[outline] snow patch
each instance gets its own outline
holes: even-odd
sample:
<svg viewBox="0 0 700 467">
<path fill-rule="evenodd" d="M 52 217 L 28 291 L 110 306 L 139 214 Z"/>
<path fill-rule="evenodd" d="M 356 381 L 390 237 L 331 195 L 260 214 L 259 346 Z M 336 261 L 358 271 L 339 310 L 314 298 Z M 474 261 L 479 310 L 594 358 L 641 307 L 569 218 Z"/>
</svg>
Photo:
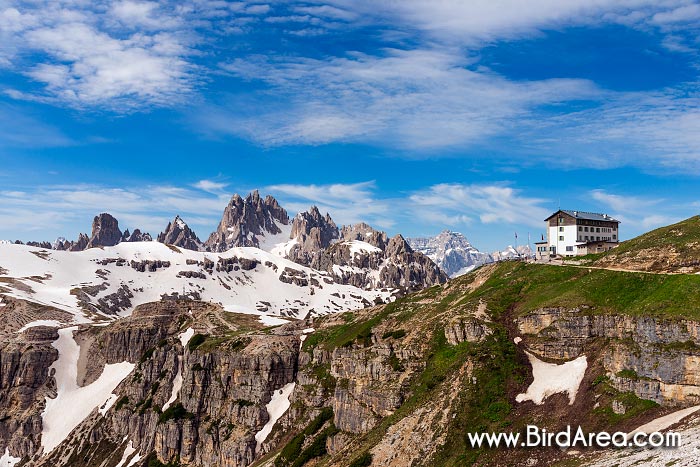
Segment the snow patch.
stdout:
<svg viewBox="0 0 700 467">
<path fill-rule="evenodd" d="M 700 405 L 698 405 L 674 412 L 665 416 L 663 416 L 639 427 L 627 435 L 627 439 L 630 439 L 634 434 L 639 432 L 650 433 L 664 430 L 678 423 L 690 415 L 700 410 Z"/>
<path fill-rule="evenodd" d="M 115 467 L 123 467 L 127 460 L 133 455 L 136 450 L 133 446 L 133 444 L 130 440 L 129 442 L 125 449 L 122 457 L 120 461 Z"/>
<path fill-rule="evenodd" d="M 98 410 L 99 413 L 103 416 L 105 416 L 107 412 L 114 404 L 117 401 L 118 397 L 116 394 L 112 393 L 107 400 Z"/>
<path fill-rule="evenodd" d="M 21 458 L 12 457 L 10 454 L 8 447 L 7 449 L 6 447 L 4 455 L 0 458 L 0 467 L 13 467 L 22 460 L 21 459 Z"/>
<path fill-rule="evenodd" d="M 184 347 L 188 344 L 189 340 L 193 337 L 194 333 L 194 329 L 190 327 L 185 331 L 179 334 L 178 337 L 183 347 Z"/>
<path fill-rule="evenodd" d="M 529 400 L 537 405 L 541 405 L 546 398 L 554 394 L 564 392 L 568 393 L 569 399 L 569 405 L 573 405 L 579 387 L 587 368 L 587 360 L 585 354 L 576 359 L 560 365 L 543 362 L 531 353 L 526 351 L 526 353 L 533 369 L 533 375 L 534 381 L 528 388 L 526 393 L 519 394 L 515 397 L 517 402 L 523 402 Z"/>
<path fill-rule="evenodd" d="M 355 254 L 360 254 L 364 252 L 371 253 L 377 252 L 381 252 L 381 249 L 370 244 L 366 242 L 358 240 L 353 240 L 344 243 L 349 246 L 350 253 L 353 258 Z"/>
<path fill-rule="evenodd" d="M 78 361 L 80 352 L 80 348 L 72 336 L 77 327 L 70 327 L 58 330 L 58 339 L 51 344 L 59 351 L 59 358 L 49 367 L 55 371 L 54 377 L 56 381 L 57 395 L 54 399 L 46 397 L 46 406 L 42 414 L 42 431 L 41 442 L 44 454 L 48 454 L 66 438 L 74 428 L 80 424 L 95 408 L 100 407 L 110 398 L 114 389 L 136 366 L 132 363 L 126 362 L 105 365 L 102 373 L 98 379 L 88 386 L 79 387 L 77 383 Z"/>
<path fill-rule="evenodd" d="M 266 406 L 269 417 L 268 421 L 262 429 L 255 435 L 256 445 L 256 452 L 258 451 L 260 446 L 271 432 L 274 425 L 279 419 L 289 408 L 291 404 L 289 398 L 294 389 L 296 384 L 294 381 L 285 385 L 281 389 L 274 392 L 270 401 Z"/>
<path fill-rule="evenodd" d="M 276 326 L 286 324 L 290 322 L 290 321 L 279 317 L 267 315 L 259 315 L 259 320 L 263 325 L 268 326 Z"/>
<path fill-rule="evenodd" d="M 41 326 L 54 327 L 58 327 L 62 326 L 62 323 L 56 320 L 36 320 L 31 322 L 24 325 L 21 329 L 16 332 L 19 333 L 23 332 L 31 328 Z"/>
<path fill-rule="evenodd" d="M 171 395 L 162 408 L 163 411 L 167 410 L 175 401 L 179 395 L 183 384 L 182 365 L 181 357 L 179 355 L 176 360 L 176 365 L 178 366 L 178 370 L 173 382 L 173 387 L 171 391 Z M 190 327 L 185 331 L 179 334 L 178 337 L 184 349 L 194 334 L 194 329 Z"/>
<path fill-rule="evenodd" d="M 137 453 L 127 465 L 127 467 L 132 467 L 142 459 L 142 455 L 141 457 L 140 453 Z"/>
</svg>

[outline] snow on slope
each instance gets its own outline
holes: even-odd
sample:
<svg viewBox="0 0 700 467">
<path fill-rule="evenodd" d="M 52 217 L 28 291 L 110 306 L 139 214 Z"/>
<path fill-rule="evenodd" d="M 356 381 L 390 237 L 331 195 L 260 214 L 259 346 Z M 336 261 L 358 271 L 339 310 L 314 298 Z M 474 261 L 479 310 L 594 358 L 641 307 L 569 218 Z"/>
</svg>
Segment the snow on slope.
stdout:
<svg viewBox="0 0 700 467">
<path fill-rule="evenodd" d="M 282 388 L 274 392 L 270 401 L 266 406 L 269 417 L 268 421 L 262 429 L 255 435 L 256 445 L 256 452 L 258 451 L 260 446 L 271 432 L 274 425 L 279 419 L 289 408 L 291 404 L 289 398 L 294 389 L 296 384 L 295 381 L 287 384 Z"/>
<path fill-rule="evenodd" d="M 114 364 L 107 364 L 99 378 L 89 385 L 80 388 L 77 383 L 78 362 L 80 349 L 73 337 L 73 332 L 78 327 L 71 327 L 58 330 L 59 338 L 51 345 L 59 351 L 59 357 L 50 368 L 55 370 L 55 375 L 57 394 L 56 398 L 46 398 L 46 406 L 42 416 L 42 433 L 41 440 L 44 454 L 49 453 L 65 439 L 75 427 L 83 421 L 94 409 L 99 407 L 111 398 L 112 392 L 116 387 L 136 366 L 132 363 L 125 362 Z"/>
<path fill-rule="evenodd" d="M 79 252 L 55 251 L 21 245 L 0 245 L 0 266 L 9 272 L 0 277 L 14 279 L 14 283 L 3 282 L 3 286 L 11 289 L 9 296 L 55 307 L 73 313 L 75 323 L 91 322 L 92 318 L 83 311 L 76 295 L 70 293 L 80 288 L 88 293 L 83 295 L 96 313 L 126 316 L 139 304 L 161 300 L 163 294 L 196 294 L 203 300 L 222 304 L 226 309 L 248 313 L 290 316 L 302 318 L 312 311 L 318 314 L 362 308 L 378 297 L 385 301 L 391 296 L 391 292 L 372 291 L 334 283 L 330 275 L 313 270 L 257 248 L 245 247 L 235 248 L 223 253 L 210 253 L 171 248 L 157 242 L 120 243 L 116 247 L 95 248 Z M 139 271 L 132 266 L 132 261 L 136 266 L 145 261 L 161 261 L 156 271 Z M 132 295 L 126 305 L 116 296 L 120 288 Z M 254 269 L 246 270 L 234 261 L 257 261 Z M 225 264 L 219 269 L 219 262 L 233 261 L 226 270 Z M 309 282 L 319 281 L 312 288 Z"/>
<path fill-rule="evenodd" d="M 0 467 L 13 467 L 22 460 L 20 459 L 22 458 L 18 458 L 11 456 L 11 455 L 8 448 L 6 448 L 4 454 L 0 459 Z"/>
<path fill-rule="evenodd" d="M 587 367 L 587 358 L 583 355 L 574 360 L 565 363 L 560 365 L 543 362 L 531 353 L 527 351 L 525 351 L 532 366 L 534 380 L 525 393 L 519 394 L 515 397 L 517 402 L 531 401 L 537 405 L 541 405 L 547 397 L 557 393 L 568 392 L 569 400 L 569 404 L 573 406 L 578 389 L 583 378 Z"/>
<path fill-rule="evenodd" d="M 675 428 L 674 432 L 680 434 L 680 446 L 672 448 L 626 449 L 605 450 L 599 453 L 593 462 L 582 464 L 591 467 L 630 467 L 634 466 L 659 467 L 673 466 L 678 467 L 695 467 L 699 465 L 700 449 L 700 427 L 697 419 L 688 427 Z M 640 432 L 651 433 L 665 430 L 700 410 L 700 406 L 693 406 L 656 419 L 649 423 L 641 426 L 630 433 Z"/>
<path fill-rule="evenodd" d="M 167 410 L 178 397 L 182 387 L 183 382 L 182 367 L 182 359 L 178 354 L 176 361 L 178 369 L 177 373 L 173 381 L 173 386 L 170 397 L 162 407 L 162 411 Z M 185 331 L 179 334 L 178 337 L 184 349 L 194 334 L 194 329 L 190 327 Z"/>
</svg>

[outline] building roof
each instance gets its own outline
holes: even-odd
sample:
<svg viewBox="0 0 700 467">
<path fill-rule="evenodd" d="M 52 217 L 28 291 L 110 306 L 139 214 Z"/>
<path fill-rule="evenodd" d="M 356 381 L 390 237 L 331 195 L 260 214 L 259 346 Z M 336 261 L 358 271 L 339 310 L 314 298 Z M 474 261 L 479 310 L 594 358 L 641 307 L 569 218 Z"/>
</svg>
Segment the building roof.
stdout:
<svg viewBox="0 0 700 467">
<path fill-rule="evenodd" d="M 567 210 L 559 210 L 551 215 L 544 220 L 546 221 L 550 219 L 558 214 L 562 212 L 577 219 L 582 219 L 598 221 L 602 221 L 615 222 L 620 223 L 620 221 L 615 219 L 610 216 L 606 214 L 587 212 L 583 211 Z"/>
</svg>

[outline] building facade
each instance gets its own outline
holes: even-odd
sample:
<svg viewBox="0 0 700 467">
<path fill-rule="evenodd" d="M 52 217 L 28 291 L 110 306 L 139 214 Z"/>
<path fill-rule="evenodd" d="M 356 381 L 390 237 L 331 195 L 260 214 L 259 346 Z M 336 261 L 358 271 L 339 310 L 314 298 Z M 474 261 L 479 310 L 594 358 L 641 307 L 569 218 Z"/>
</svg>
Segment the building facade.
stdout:
<svg viewBox="0 0 700 467">
<path fill-rule="evenodd" d="M 619 242 L 619 221 L 605 214 L 567 210 L 559 210 L 546 219 L 547 232 L 546 251 L 539 251 L 544 245 L 540 242 L 537 253 L 538 259 L 542 259 L 546 256 L 550 257 L 559 256 L 575 256 L 606 251 L 615 247 Z"/>
</svg>

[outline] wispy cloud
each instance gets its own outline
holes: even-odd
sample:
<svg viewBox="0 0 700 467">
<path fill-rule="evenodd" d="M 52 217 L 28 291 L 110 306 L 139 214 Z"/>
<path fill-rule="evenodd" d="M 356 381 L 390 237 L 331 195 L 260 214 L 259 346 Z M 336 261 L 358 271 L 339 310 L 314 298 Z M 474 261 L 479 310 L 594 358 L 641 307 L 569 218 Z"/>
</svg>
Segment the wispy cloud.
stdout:
<svg viewBox="0 0 700 467">
<path fill-rule="evenodd" d="M 298 144 L 322 144 L 334 141 L 360 141 L 399 146 L 405 149 L 430 149 L 472 144 L 504 130 L 508 121 L 528 116 L 534 107 L 576 99 L 600 98 L 601 92 L 591 83 L 584 80 L 557 79 L 517 83 L 485 70 L 474 71 L 468 68 L 474 62 L 456 50 L 407 50 L 387 49 L 381 57 L 358 54 L 321 60 L 254 57 L 222 64 L 223 69 L 245 80 L 263 80 L 280 96 L 272 100 L 255 102 L 256 115 L 222 115 L 229 120 L 217 129 L 253 139 L 265 145 Z"/>
<path fill-rule="evenodd" d="M 18 237 L 27 238 L 34 235 L 60 235 L 72 238 L 78 235 L 76 228 L 88 233 L 93 216 L 103 212 L 108 212 L 118 218 L 121 230 L 139 228 L 154 235 L 159 233 L 175 215 L 179 214 L 201 235 L 207 234 L 217 223 L 229 198 L 228 194 L 211 194 L 204 191 L 171 186 L 152 185 L 141 187 L 117 188 L 98 185 L 58 185 L 39 187 L 32 191 L 0 191 L 0 237 L 14 239 Z"/>
<path fill-rule="evenodd" d="M 438 184 L 409 196 L 415 213 L 422 218 L 432 222 L 441 221 L 443 225 L 451 227 L 468 226 L 478 221 L 484 224 L 526 225 L 541 228 L 543 220 L 550 212 L 542 205 L 550 201 L 545 199 L 525 196 L 521 191 L 505 184 Z"/>
<path fill-rule="evenodd" d="M 218 182 L 211 180 L 204 179 L 199 181 L 192 185 L 194 187 L 207 192 L 214 194 L 223 194 L 224 190 L 228 185 L 228 183 Z"/>
<path fill-rule="evenodd" d="M 351 184 L 336 184 L 316 185 L 286 184 L 272 185 L 265 188 L 265 192 L 270 192 L 279 199 L 282 205 L 293 213 L 306 211 L 313 205 L 317 206 L 322 213 L 330 213 L 336 223 L 347 225 L 364 221 L 382 228 L 391 228 L 395 222 L 390 211 L 390 205 L 386 200 L 378 199 L 375 193 L 375 184 L 371 181 Z"/>
<path fill-rule="evenodd" d="M 609 214 L 621 221 L 624 229 L 628 232 L 638 233 L 676 222 L 687 216 L 688 207 L 671 205 L 662 198 L 655 198 L 616 194 L 600 189 L 590 191 L 590 196 L 600 204 L 605 210 L 611 210 Z"/>
</svg>

